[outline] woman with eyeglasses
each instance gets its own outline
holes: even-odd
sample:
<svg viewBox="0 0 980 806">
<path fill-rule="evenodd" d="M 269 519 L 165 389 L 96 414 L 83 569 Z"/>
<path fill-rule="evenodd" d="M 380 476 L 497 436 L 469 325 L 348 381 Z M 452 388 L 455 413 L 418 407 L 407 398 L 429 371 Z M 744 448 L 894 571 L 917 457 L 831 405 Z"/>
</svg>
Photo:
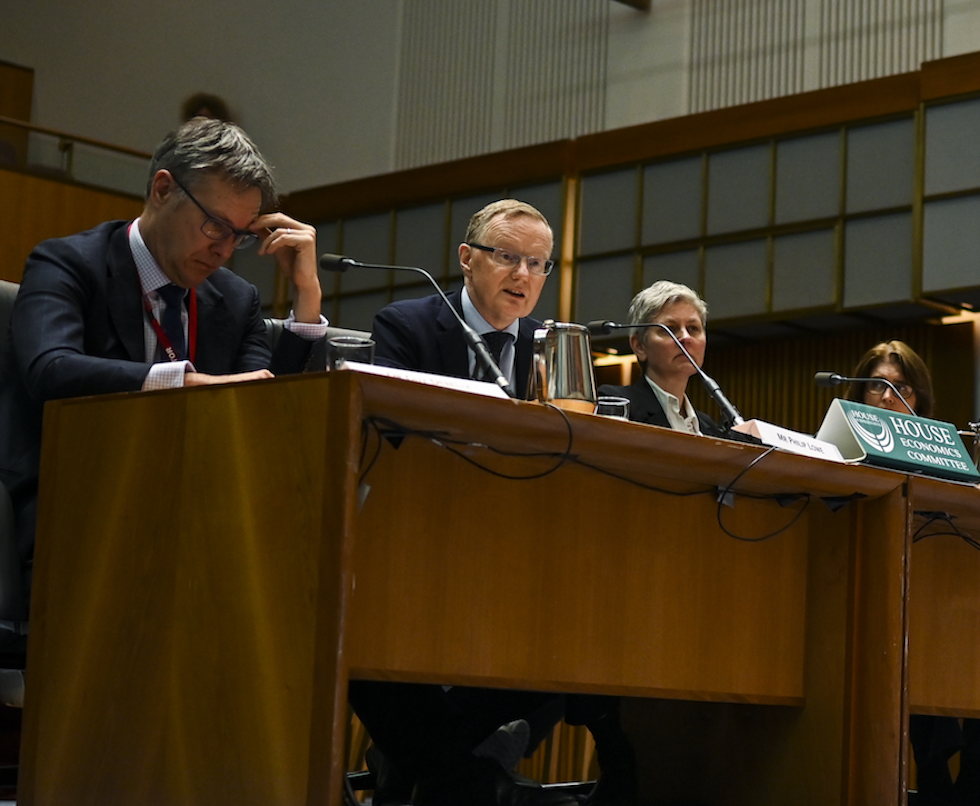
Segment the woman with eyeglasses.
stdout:
<svg viewBox="0 0 980 806">
<path fill-rule="evenodd" d="M 911 715 L 910 720 L 910 736 L 917 769 L 918 804 L 960 804 L 980 802 L 980 720 L 965 719 L 962 729 L 957 718 L 920 715 Z M 930 372 L 921 357 L 901 340 L 881 342 L 866 353 L 855 368 L 852 377 L 875 378 L 890 381 L 907 404 L 921 417 L 933 418 L 934 398 Z M 850 384 L 846 398 L 849 400 L 902 413 L 909 411 L 886 383 L 872 382 Z M 959 776 L 954 784 L 949 767 L 949 758 L 961 751 Z"/>
<path fill-rule="evenodd" d="M 845 399 L 902 413 L 909 413 L 905 403 L 919 416 L 931 418 L 933 414 L 934 398 L 930 373 L 921 357 L 904 342 L 896 340 L 877 344 L 863 356 L 855 368 L 852 377 L 861 378 L 879 378 L 891 382 L 905 401 L 900 400 L 888 385 L 882 382 L 858 383 L 850 384 Z"/>
</svg>

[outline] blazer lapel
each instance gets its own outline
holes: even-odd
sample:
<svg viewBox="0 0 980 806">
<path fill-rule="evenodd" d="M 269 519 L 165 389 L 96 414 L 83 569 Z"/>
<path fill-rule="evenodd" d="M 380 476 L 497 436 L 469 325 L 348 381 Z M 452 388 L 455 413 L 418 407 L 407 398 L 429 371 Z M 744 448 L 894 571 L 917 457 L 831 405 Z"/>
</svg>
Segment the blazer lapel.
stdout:
<svg viewBox="0 0 980 806">
<path fill-rule="evenodd" d="M 533 334 L 539 323 L 535 320 L 524 318 L 519 321 L 519 332 L 517 341 L 515 345 L 515 381 L 517 397 L 521 399 L 527 399 L 529 391 L 529 385 L 533 353 Z"/>
<path fill-rule="evenodd" d="M 470 377 L 468 348 L 462 329 L 456 319 L 440 297 L 439 302 L 439 311 L 436 319 L 437 325 L 436 342 L 440 363 L 445 374 L 457 377 L 466 378 Z M 461 312 L 461 292 L 457 291 L 447 296 L 449 301 L 457 312 Z"/>
<path fill-rule="evenodd" d="M 631 409 L 630 418 L 637 421 L 670 428 L 666 414 L 655 394 L 642 375 L 633 385 L 633 399 L 631 403 Z"/>
<path fill-rule="evenodd" d="M 108 314 L 120 342 L 130 360 L 142 363 L 146 361 L 143 326 L 144 310 L 142 303 L 142 293 L 136 266 L 129 246 L 128 227 L 121 226 L 111 235 L 107 257 L 106 302 Z"/>
</svg>

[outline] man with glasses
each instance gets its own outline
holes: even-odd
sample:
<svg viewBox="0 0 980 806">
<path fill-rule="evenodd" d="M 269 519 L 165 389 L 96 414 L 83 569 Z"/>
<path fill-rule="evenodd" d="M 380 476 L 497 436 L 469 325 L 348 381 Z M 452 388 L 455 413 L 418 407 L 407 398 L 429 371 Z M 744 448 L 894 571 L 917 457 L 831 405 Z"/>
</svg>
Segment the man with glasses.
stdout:
<svg viewBox="0 0 980 806">
<path fill-rule="evenodd" d="M 531 363 L 533 330 L 540 324 L 529 318 L 552 268 L 553 233 L 545 217 L 534 206 L 509 198 L 489 204 L 472 217 L 458 252 L 465 287 L 449 295 L 449 300 L 466 322 L 485 338 L 500 367 L 520 398 L 526 395 Z M 459 325 L 438 294 L 420 299 L 395 302 L 376 314 L 372 333 L 376 343 L 376 362 L 387 365 L 457 377 L 473 378 L 476 371 L 475 355 L 469 349 Z"/>
<path fill-rule="evenodd" d="M 564 710 L 568 722 L 588 725 L 595 738 L 603 778 L 587 799 L 588 806 L 631 806 L 635 801 L 635 764 L 631 746 L 620 726 L 616 699 L 608 697 L 560 695 L 537 692 L 511 691 L 351 680 L 348 698 L 381 752 L 369 757 L 380 786 L 373 799 L 375 806 L 414 803 L 420 806 L 561 806 L 578 802 L 566 793 L 511 778 L 500 764 L 483 754 L 484 743 L 500 726 L 522 718 L 532 722 L 532 733 L 540 738 Z M 526 397 L 531 364 L 533 332 L 540 323 L 529 317 L 552 270 L 553 233 L 545 217 L 530 204 L 511 199 L 491 203 L 472 216 L 458 254 L 465 287 L 449 295 L 449 301 L 470 325 L 483 337 L 518 397 Z M 480 371 L 459 324 L 438 294 L 420 299 L 394 302 L 375 315 L 373 334 L 376 344 L 376 361 L 401 368 L 473 379 Z"/>
<path fill-rule="evenodd" d="M 248 137 L 235 125 L 198 117 L 167 136 L 152 158 L 143 213 L 134 221 L 110 221 L 83 233 L 41 243 L 29 256 L 11 319 L 10 339 L 0 360 L 0 476 L 14 500 L 21 560 L 28 566 L 32 557 L 43 405 L 47 400 L 110 393 L 252 380 L 303 369 L 313 341 L 325 335 L 326 325 L 320 314 L 321 291 L 317 275 L 315 229 L 274 210 L 278 198 L 271 168 Z M 294 309 L 273 355 L 270 351 L 256 288 L 222 266 L 236 250 L 257 242 L 260 254 L 271 255 L 294 286 Z"/>
</svg>

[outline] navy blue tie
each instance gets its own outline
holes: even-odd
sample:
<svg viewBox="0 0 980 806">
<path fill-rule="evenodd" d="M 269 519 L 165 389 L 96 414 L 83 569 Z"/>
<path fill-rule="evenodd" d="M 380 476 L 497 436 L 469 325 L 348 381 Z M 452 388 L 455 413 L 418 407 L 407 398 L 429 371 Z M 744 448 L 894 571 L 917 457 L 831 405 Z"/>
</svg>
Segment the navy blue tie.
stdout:
<svg viewBox="0 0 980 806">
<path fill-rule="evenodd" d="M 482 335 L 483 340 L 485 341 L 495 363 L 499 366 L 503 349 L 512 339 L 511 333 L 501 331 L 493 331 Z M 493 381 L 497 379 L 489 378 L 485 377 L 486 373 L 480 370 L 479 365 L 476 367 L 475 378 L 479 380 L 488 380 Z"/>
<path fill-rule="evenodd" d="M 187 354 L 182 319 L 183 301 L 186 290 L 169 283 L 157 290 L 165 304 L 161 317 L 161 326 L 179 360 L 187 359 Z"/>
</svg>

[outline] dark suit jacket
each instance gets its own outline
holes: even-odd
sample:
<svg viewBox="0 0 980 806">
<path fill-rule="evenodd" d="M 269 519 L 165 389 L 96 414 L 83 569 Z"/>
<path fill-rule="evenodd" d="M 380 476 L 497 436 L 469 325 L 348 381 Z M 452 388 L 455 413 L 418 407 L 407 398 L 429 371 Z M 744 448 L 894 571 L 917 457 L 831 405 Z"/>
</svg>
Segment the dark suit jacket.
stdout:
<svg viewBox="0 0 980 806">
<path fill-rule="evenodd" d="M 384 308 L 375 316 L 372 332 L 376 345 L 375 359 L 377 363 L 394 367 L 464 378 L 469 378 L 469 359 L 466 341 L 462 329 L 439 295 L 433 295 L 421 299 L 398 301 Z M 526 399 L 533 351 L 533 332 L 540 324 L 536 320 L 525 318 L 519 320 L 519 333 L 515 346 L 515 386 L 517 397 Z M 461 290 L 448 295 L 450 302 L 456 310 L 461 312 Z"/>
<path fill-rule="evenodd" d="M 34 495 L 38 471 L 43 406 L 46 400 L 139 390 L 152 365 L 145 362 L 141 289 L 128 241 L 128 221 L 112 221 L 74 236 L 42 242 L 30 255 L 11 318 L 11 337 L 0 360 L 0 476 L 15 498 Z M 276 374 L 302 370 L 312 343 L 286 332 L 272 357 L 267 342 L 256 288 L 227 269 L 220 269 L 198 288 L 198 324 L 196 368 L 204 373 L 221 374 L 269 368 Z"/>
<path fill-rule="evenodd" d="M 643 376 L 629 386 L 602 385 L 598 391 L 599 395 L 627 397 L 630 401 L 630 420 L 669 428 L 671 427 L 666 414 L 655 394 Z M 696 411 L 702 433 L 708 436 L 731 438 L 741 441 L 744 435 L 728 432 L 702 412 Z M 756 441 L 753 437 L 751 441 Z"/>
</svg>

